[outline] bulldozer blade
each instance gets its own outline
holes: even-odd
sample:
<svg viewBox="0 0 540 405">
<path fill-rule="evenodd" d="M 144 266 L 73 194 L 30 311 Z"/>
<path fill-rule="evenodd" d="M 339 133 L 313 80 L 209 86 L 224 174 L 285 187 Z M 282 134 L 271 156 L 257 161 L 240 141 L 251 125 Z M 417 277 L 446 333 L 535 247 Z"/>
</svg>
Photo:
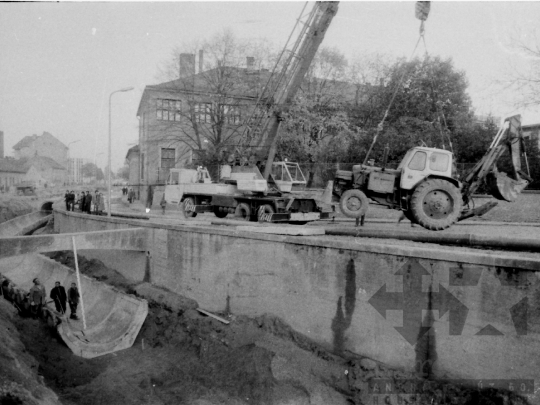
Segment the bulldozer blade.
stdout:
<svg viewBox="0 0 540 405">
<path fill-rule="evenodd" d="M 504 172 L 490 172 L 486 180 L 491 194 L 494 198 L 510 202 L 514 202 L 519 194 L 526 188 L 529 183 L 526 179 L 515 180 L 511 178 Z"/>
<path fill-rule="evenodd" d="M 496 206 L 498 205 L 498 201 L 491 201 L 484 204 L 477 208 L 468 210 L 462 212 L 460 217 L 458 218 L 458 222 L 471 217 L 476 216 L 482 216 L 484 215 Z"/>
</svg>

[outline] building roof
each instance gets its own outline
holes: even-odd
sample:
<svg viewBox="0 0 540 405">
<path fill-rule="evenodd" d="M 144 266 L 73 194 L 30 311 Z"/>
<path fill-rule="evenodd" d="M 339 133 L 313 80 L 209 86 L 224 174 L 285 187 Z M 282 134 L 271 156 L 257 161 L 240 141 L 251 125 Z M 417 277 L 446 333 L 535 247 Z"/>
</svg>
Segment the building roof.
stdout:
<svg viewBox="0 0 540 405">
<path fill-rule="evenodd" d="M 28 170 L 24 168 L 24 166 L 20 160 L 16 160 L 12 158 L 0 158 L 0 172 L 22 173 L 26 173 L 27 171 Z"/>
<path fill-rule="evenodd" d="M 30 146 L 41 137 L 45 137 L 54 140 L 57 145 L 66 149 L 68 149 L 69 148 L 51 134 L 45 131 L 41 136 L 36 136 L 38 135 L 34 134 L 31 136 L 26 136 L 13 146 L 14 151 L 15 150 L 19 150 L 25 147 L 29 147 Z"/>
<path fill-rule="evenodd" d="M 35 134 L 31 136 L 26 136 L 13 146 L 14 151 L 15 150 L 18 150 L 24 148 L 24 147 L 28 147 L 39 137 Z"/>
<path fill-rule="evenodd" d="M 139 154 L 140 149 L 138 144 L 135 146 L 131 147 L 128 151 L 126 155 L 126 160 L 130 160 L 129 159 L 130 154 Z"/>
<path fill-rule="evenodd" d="M 55 161 L 51 158 L 37 155 L 31 158 L 24 158 L 19 160 L 23 166 L 27 171 L 31 166 L 35 166 L 36 168 L 41 170 L 49 168 L 60 170 L 66 170 L 66 168 Z"/>
</svg>

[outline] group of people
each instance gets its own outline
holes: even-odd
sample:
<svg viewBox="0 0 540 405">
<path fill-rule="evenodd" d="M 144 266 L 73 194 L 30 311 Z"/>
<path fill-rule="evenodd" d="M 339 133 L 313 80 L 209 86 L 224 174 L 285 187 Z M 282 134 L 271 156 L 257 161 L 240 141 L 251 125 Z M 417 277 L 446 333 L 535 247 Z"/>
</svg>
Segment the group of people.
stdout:
<svg viewBox="0 0 540 405">
<path fill-rule="evenodd" d="M 33 281 L 33 286 L 27 294 L 19 289 L 14 287 L 12 283 L 7 279 L 3 279 L 0 291 L 4 298 L 15 304 L 21 313 L 27 313 L 34 318 L 42 317 L 43 307 L 52 301 L 47 302 L 45 287 L 41 283 L 37 277 Z M 63 315 L 66 314 L 67 307 L 66 303 L 68 303 L 70 308 L 70 318 L 77 320 L 77 309 L 80 299 L 80 295 L 76 283 L 72 283 L 67 292 L 58 280 L 50 293 L 50 297 L 55 305 L 56 311 Z"/>
<path fill-rule="evenodd" d="M 127 200 L 128 198 L 129 203 L 132 203 L 136 198 L 135 192 L 132 187 L 131 189 L 130 187 L 129 191 L 127 187 L 123 187 L 122 190 L 122 195 L 127 195 Z"/>
<path fill-rule="evenodd" d="M 85 212 L 89 214 L 94 213 L 98 215 L 104 210 L 104 199 L 103 194 L 96 190 L 94 196 L 88 191 L 77 194 L 72 190 L 71 191 L 67 190 L 65 195 L 66 211 L 75 211 L 75 205 L 79 206 L 80 211 Z"/>
</svg>

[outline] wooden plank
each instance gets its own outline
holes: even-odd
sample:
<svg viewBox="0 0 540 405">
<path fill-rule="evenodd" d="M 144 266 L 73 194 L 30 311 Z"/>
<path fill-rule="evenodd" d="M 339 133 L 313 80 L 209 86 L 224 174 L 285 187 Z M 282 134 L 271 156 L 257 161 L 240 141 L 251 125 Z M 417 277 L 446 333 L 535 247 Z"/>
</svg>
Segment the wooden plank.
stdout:
<svg viewBox="0 0 540 405">
<path fill-rule="evenodd" d="M 227 320 L 211 313 L 203 309 L 199 308 L 197 308 L 197 312 L 198 311 L 215 319 L 225 324 L 229 324 L 231 322 Z"/>
</svg>

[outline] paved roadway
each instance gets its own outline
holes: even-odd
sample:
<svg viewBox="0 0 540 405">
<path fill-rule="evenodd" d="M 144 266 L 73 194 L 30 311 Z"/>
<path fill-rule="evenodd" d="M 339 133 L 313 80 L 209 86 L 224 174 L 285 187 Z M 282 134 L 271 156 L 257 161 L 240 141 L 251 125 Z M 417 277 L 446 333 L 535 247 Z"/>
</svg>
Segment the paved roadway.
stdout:
<svg viewBox="0 0 540 405">
<path fill-rule="evenodd" d="M 452 234 L 472 234 L 496 237 L 523 238 L 535 238 L 540 240 L 540 223 L 518 223 L 486 221 L 481 219 L 467 220 L 456 224 L 445 230 L 436 232 L 427 230 L 418 225 L 411 226 L 409 221 L 405 219 L 400 223 L 393 219 L 369 218 L 368 215 L 363 228 L 367 230 L 387 230 L 389 233 L 393 231 L 408 231 L 418 233 L 447 235 Z M 187 221 L 178 209 L 168 206 L 164 216 L 159 209 L 153 209 L 150 213 L 146 214 L 144 205 L 138 201 L 131 204 L 124 200 L 112 206 L 113 211 L 137 215 L 147 215 L 152 219 L 160 222 L 164 220 L 172 224 L 175 222 L 179 223 Z M 328 220 L 318 221 L 310 223 L 305 226 L 344 229 L 355 229 L 355 220 L 338 216 L 334 221 Z M 210 227 L 210 222 L 218 218 L 212 213 L 199 214 L 196 218 L 188 219 L 188 221 L 207 222 Z M 233 219 L 230 214 L 226 219 Z M 400 217 L 397 211 L 395 217 Z"/>
</svg>

